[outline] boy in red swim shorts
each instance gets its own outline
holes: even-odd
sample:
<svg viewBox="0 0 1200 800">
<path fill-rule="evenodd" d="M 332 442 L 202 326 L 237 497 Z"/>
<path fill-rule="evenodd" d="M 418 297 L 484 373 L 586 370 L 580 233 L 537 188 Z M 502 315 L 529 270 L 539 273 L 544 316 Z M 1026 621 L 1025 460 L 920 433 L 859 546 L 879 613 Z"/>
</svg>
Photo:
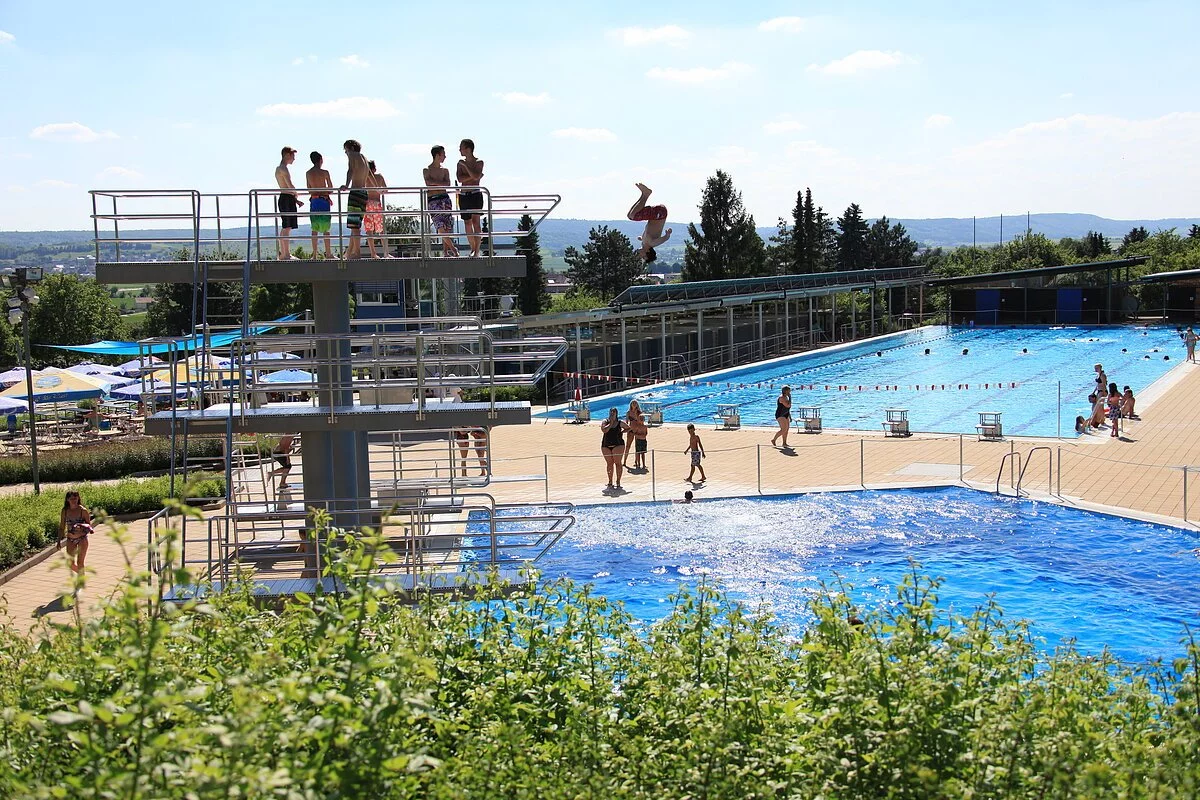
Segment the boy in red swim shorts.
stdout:
<svg viewBox="0 0 1200 800">
<path fill-rule="evenodd" d="M 643 233 L 639 238 L 641 242 L 640 255 L 647 264 L 653 262 L 658 258 L 654 248 L 666 242 L 672 234 L 672 229 L 663 230 L 668 212 L 664 205 L 647 206 L 647 201 L 652 191 L 642 183 L 636 183 L 640 195 L 627 214 L 627 218 L 634 221 L 646 223 Z"/>
</svg>

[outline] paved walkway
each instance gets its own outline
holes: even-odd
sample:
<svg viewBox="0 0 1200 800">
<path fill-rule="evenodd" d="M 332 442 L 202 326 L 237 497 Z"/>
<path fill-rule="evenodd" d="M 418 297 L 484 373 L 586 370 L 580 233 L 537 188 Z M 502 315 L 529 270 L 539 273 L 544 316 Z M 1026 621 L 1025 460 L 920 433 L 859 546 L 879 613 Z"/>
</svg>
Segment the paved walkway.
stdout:
<svg viewBox="0 0 1200 800">
<path fill-rule="evenodd" d="M 606 492 L 598 423 L 565 426 L 560 420 L 536 421 L 529 427 L 498 427 L 493 434 L 493 473 L 496 478 L 550 474 L 549 482 L 495 482 L 488 490 L 500 502 L 570 501 L 581 504 L 675 499 L 691 487 L 698 498 L 793 492 L 815 489 L 956 483 L 961 478 L 994 487 L 1004 454 L 1020 453 L 1024 464 L 1035 448 L 1049 448 L 1054 457 L 1053 481 L 1063 496 L 1184 521 L 1184 465 L 1200 465 L 1200 367 L 1183 363 L 1140 399 L 1141 420 L 1126 423 L 1118 440 L 1103 433 L 1070 440 L 1018 440 L 979 443 L 973 436 L 934 435 L 897 439 L 859 433 L 792 434 L 790 453 L 769 446 L 772 430 L 758 428 L 733 431 L 700 430 L 708 455 L 703 464 L 710 480 L 703 484 L 687 484 L 686 429 L 672 425 L 650 430 L 651 471 L 623 476 L 623 492 Z M 55 620 L 68 618 L 56 609 L 56 598 L 66 578 L 54 557 L 0 587 L 11 616 L 20 626 L 29 627 L 39 609 Z M 84 613 L 94 613 L 96 603 L 113 591 L 124 572 L 125 553 L 102 532 L 96 532 L 87 562 L 92 574 L 84 599 Z M 1048 489 L 1049 452 L 1035 451 L 1023 485 L 1042 493 Z M 131 523 L 132 542 L 144 542 L 145 523 Z M 1001 488 L 1009 488 L 1016 479 L 1016 467 L 1006 468 Z M 1193 478 L 1188 490 L 1200 497 L 1200 482 Z"/>
</svg>

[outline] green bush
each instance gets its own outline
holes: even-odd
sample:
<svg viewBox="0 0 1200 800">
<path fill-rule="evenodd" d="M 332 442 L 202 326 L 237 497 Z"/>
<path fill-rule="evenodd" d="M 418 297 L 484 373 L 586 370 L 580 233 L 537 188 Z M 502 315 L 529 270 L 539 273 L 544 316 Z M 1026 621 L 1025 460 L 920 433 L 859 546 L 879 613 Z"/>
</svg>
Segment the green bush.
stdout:
<svg viewBox="0 0 1200 800">
<path fill-rule="evenodd" d="M 57 539 L 59 521 L 65 493 L 55 491 L 39 495 L 27 494 L 0 497 L 0 569 L 6 569 Z M 74 488 L 80 492 L 82 504 L 95 516 L 101 510 L 112 516 L 160 510 L 170 490 L 170 478 L 160 477 L 142 480 L 127 480 L 107 485 L 81 484 Z M 224 478 L 207 477 L 191 482 L 189 496 L 199 498 L 224 496 Z M 177 481 L 176 494 L 183 492 L 182 483 Z"/>
<path fill-rule="evenodd" d="M 964 619 L 936 606 L 935 583 L 911 577 L 899 589 L 896 601 L 855 621 L 843 595 L 816 597 L 813 625 L 797 636 L 704 586 L 676 597 L 665 619 L 647 628 L 618 607 L 565 581 L 542 586 L 536 594 L 492 595 L 467 604 L 429 596 L 408 607 L 385 585 L 366 579 L 372 556 L 362 542 L 347 541 L 330 570 L 347 591 L 299 597 L 281 610 L 264 608 L 245 590 L 179 606 L 161 601 L 149 575 L 135 576 L 95 623 L 46 630 L 44 639 L 0 630 L 0 764 L 0 796 L 141 797 L 544 798 L 1036 798 L 1194 798 L 1200 788 L 1200 646 L 1173 664 L 1131 668 L 1106 655 L 1085 657 L 1068 649 L 1046 657 L 1021 624 L 1006 621 L 993 604 Z"/>
<path fill-rule="evenodd" d="M 127 442 L 104 442 L 75 448 L 39 453 L 39 476 L 41 481 L 68 483 L 77 481 L 114 479 L 127 477 L 136 473 L 169 470 L 171 452 L 170 439 L 156 437 Z M 32 468 L 30 457 L 0 457 L 0 485 L 32 483 Z M 223 452 L 221 440 L 216 439 L 194 439 L 188 442 L 187 458 L 221 458 Z M 260 451 L 268 454 L 272 443 L 266 437 L 259 442 Z M 177 454 L 177 466 L 182 467 L 182 459 Z"/>
</svg>

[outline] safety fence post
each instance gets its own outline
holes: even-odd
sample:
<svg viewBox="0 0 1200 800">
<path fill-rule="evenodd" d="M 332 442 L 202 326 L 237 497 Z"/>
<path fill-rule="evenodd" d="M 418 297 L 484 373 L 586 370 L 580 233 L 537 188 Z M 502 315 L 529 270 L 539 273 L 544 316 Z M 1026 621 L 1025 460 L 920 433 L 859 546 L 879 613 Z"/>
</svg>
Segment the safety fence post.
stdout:
<svg viewBox="0 0 1200 800">
<path fill-rule="evenodd" d="M 1061 446 L 1058 447 L 1057 470 L 1057 487 L 1058 491 L 1057 496 L 1061 498 L 1062 497 L 1061 486 L 1062 448 Z"/>
<path fill-rule="evenodd" d="M 549 476 L 549 458 L 548 454 L 544 454 L 544 473 L 545 501 L 548 505 L 550 501 Z"/>
<path fill-rule="evenodd" d="M 1188 520 L 1188 504 L 1187 481 L 1189 467 L 1185 465 L 1183 468 L 1183 518 L 1186 524 Z"/>
<path fill-rule="evenodd" d="M 761 443 L 756 445 L 757 465 L 757 489 L 759 494 L 762 495 L 761 466 Z"/>
<path fill-rule="evenodd" d="M 959 433 L 959 479 L 960 483 L 964 483 L 964 439 L 963 434 Z"/>
<path fill-rule="evenodd" d="M 650 466 L 651 478 L 652 500 L 656 501 L 657 498 L 656 493 L 656 487 L 655 450 L 651 449 L 650 452 Z"/>
<path fill-rule="evenodd" d="M 860 438 L 860 484 L 865 490 L 865 438 Z"/>
</svg>

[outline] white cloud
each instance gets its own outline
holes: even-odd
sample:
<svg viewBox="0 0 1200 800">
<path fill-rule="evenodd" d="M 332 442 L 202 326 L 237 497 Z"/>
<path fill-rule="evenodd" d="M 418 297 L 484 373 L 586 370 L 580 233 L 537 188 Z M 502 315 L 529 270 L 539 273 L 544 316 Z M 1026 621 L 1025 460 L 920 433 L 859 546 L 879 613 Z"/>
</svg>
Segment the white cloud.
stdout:
<svg viewBox="0 0 1200 800">
<path fill-rule="evenodd" d="M 512 91 L 508 92 L 494 92 L 492 96 L 509 105 L 513 105 L 529 107 L 533 107 L 545 105 L 551 101 L 551 97 L 548 93 L 544 92 L 534 95 L 517 91 Z"/>
<path fill-rule="evenodd" d="M 1075 95 L 1071 92 L 1065 92 L 1058 95 L 1059 99 L 1065 100 L 1072 99 Z"/>
<path fill-rule="evenodd" d="M 822 145 L 815 141 L 811 140 L 804 140 L 800 141 L 794 141 L 788 144 L 785 150 L 785 154 L 788 159 L 803 159 L 809 156 L 814 156 L 822 158 L 831 158 L 838 154 L 835 149 Z"/>
<path fill-rule="evenodd" d="M 550 134 L 556 138 L 573 139 L 590 143 L 608 142 L 617 141 L 617 136 L 611 131 L 604 128 L 586 128 L 573 127 L 555 130 Z"/>
<path fill-rule="evenodd" d="M 14 35 L 3 30 L 0 30 L 0 45 L 11 43 L 16 39 Z"/>
<path fill-rule="evenodd" d="M 172 123 L 171 127 L 178 130 L 186 130 L 191 129 L 195 127 L 194 123 L 190 121 L 182 121 L 178 122 Z"/>
<path fill-rule="evenodd" d="M 625 27 L 612 32 L 625 46 L 641 46 L 653 44 L 659 44 L 676 46 L 680 45 L 689 39 L 691 35 L 688 31 L 676 25 L 665 25 L 657 28 L 637 27 Z"/>
<path fill-rule="evenodd" d="M 78 122 L 53 123 L 40 126 L 33 129 L 30 134 L 30 138 L 49 141 L 67 141 L 84 143 L 96 141 L 100 139 L 114 139 L 118 136 L 111 131 L 98 132 Z"/>
<path fill-rule="evenodd" d="M 683 69 L 671 67 L 665 68 L 655 67 L 646 72 L 647 77 L 657 80 L 688 85 L 700 85 L 718 82 L 746 75 L 752 72 L 753 68 L 747 64 L 730 61 L 717 68 L 698 67 L 687 69 Z"/>
<path fill-rule="evenodd" d="M 765 123 L 763 126 L 764 132 L 770 135 L 775 135 L 792 132 L 797 132 L 805 130 L 806 126 L 802 123 L 796 120 L 792 120 L 785 119 Z"/>
<path fill-rule="evenodd" d="M 26 187 L 21 185 L 14 184 L 10 184 L 6 187 L 6 191 L 11 192 L 9 193 L 23 192 L 27 191 Z"/>
<path fill-rule="evenodd" d="M 103 180 L 107 179 L 128 180 L 132 181 L 144 178 L 142 174 L 134 170 L 119 166 L 110 166 L 96 174 L 97 179 Z"/>
<path fill-rule="evenodd" d="M 72 189 L 77 188 L 77 184 L 55 179 L 44 179 L 36 182 L 34 186 L 39 188 L 54 189 Z"/>
<path fill-rule="evenodd" d="M 318 56 L 312 54 L 305 56 L 299 56 L 292 59 L 291 64 L 294 66 L 300 66 L 309 63 L 314 63 L 318 60 Z"/>
<path fill-rule="evenodd" d="M 898 66 L 916 63 L 917 59 L 899 51 L 861 50 L 842 58 L 832 61 L 824 65 L 812 64 L 806 69 L 828 75 L 848 76 L 874 70 L 893 68 Z"/>
<path fill-rule="evenodd" d="M 761 22 L 758 26 L 758 30 L 766 32 L 799 33 L 803 31 L 807 24 L 803 18 L 795 16 L 780 16 Z"/>
<path fill-rule="evenodd" d="M 277 103 L 259 107 L 255 112 L 261 116 L 272 117 L 314 117 L 363 120 L 391 118 L 399 115 L 399 111 L 386 99 L 357 96 L 325 101 L 306 103 Z"/>
<path fill-rule="evenodd" d="M 420 155 L 429 156 L 432 144 L 401 143 L 392 145 L 392 149 L 395 153 L 408 156 L 415 156 Z"/>
<path fill-rule="evenodd" d="M 929 130 L 944 128 L 952 124 L 953 120 L 949 115 L 935 113 L 927 117 L 924 122 L 924 127 Z"/>
<path fill-rule="evenodd" d="M 351 54 L 342 57 L 338 60 L 343 64 L 352 68 L 366 68 L 370 66 L 369 62 L 362 58 L 356 54 Z"/>
<path fill-rule="evenodd" d="M 718 162 L 724 166 L 733 166 L 751 163 L 758 157 L 755 153 L 740 145 L 727 145 L 718 147 L 714 151 L 714 155 Z"/>
</svg>

